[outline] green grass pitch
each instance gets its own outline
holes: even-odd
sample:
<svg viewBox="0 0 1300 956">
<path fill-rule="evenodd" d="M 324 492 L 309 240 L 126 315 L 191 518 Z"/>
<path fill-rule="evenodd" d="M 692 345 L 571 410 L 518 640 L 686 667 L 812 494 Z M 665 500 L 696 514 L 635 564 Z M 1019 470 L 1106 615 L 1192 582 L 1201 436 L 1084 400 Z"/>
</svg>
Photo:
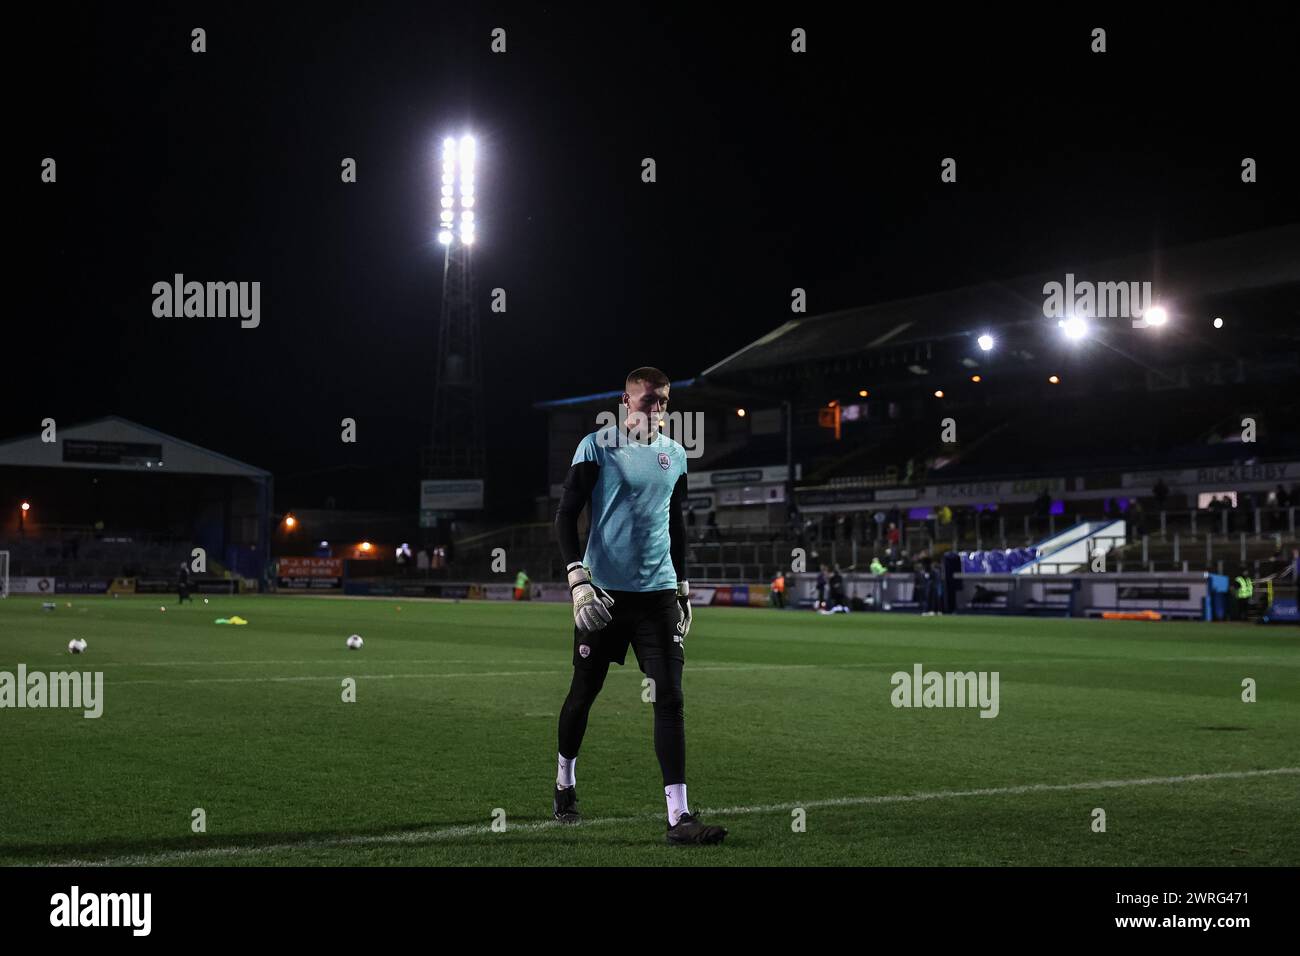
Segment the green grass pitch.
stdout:
<svg viewBox="0 0 1300 956">
<path fill-rule="evenodd" d="M 558 713 L 570 677 L 571 613 L 566 605 L 218 595 L 179 608 L 174 596 L 117 598 L 60 596 L 54 612 L 18 595 L 0 603 L 0 671 L 98 670 L 104 673 L 104 713 L 96 720 L 65 709 L 0 709 L 0 862 L 204 865 L 1297 865 L 1300 856 L 1300 629 L 1249 626 L 855 614 L 833 616 L 751 609 L 699 608 L 685 651 L 688 782 L 692 808 L 732 831 L 722 847 L 666 847 L 662 788 L 637 667 L 614 668 L 593 713 L 576 772 L 584 825 L 565 829 L 550 821 Z M 989 720 L 973 709 L 892 707 L 890 675 L 917 663 L 927 670 L 998 671 L 1001 712 Z M 234 613 L 249 619 L 245 628 L 213 624 Z M 206 833 L 191 832 L 195 808 L 206 813 Z M 1255 681 L 1257 701 L 1242 702 L 1243 679 Z M 81 657 L 65 650 L 73 636 L 90 644 Z M 348 676 L 356 680 L 356 702 L 341 700 Z M 357 653 L 344 646 L 354 631 L 367 642 Z M 1105 832 L 1094 832 L 1094 808 L 1105 810 Z"/>
</svg>

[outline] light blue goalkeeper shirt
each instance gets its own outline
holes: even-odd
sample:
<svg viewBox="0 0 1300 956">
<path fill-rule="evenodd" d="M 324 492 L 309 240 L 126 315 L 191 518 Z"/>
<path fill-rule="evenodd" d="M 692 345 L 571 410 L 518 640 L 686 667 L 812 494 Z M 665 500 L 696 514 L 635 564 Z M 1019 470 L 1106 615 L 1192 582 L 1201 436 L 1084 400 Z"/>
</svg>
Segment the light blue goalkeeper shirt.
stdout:
<svg viewBox="0 0 1300 956">
<path fill-rule="evenodd" d="M 585 436 L 578 446 L 571 465 L 595 461 L 600 471 L 590 501 L 591 524 L 584 561 L 595 584 L 608 590 L 644 592 L 677 588 L 677 580 L 670 553 L 670 503 L 677 480 L 688 471 L 684 447 L 660 433 L 648 445 L 630 439 L 615 426 Z"/>
</svg>

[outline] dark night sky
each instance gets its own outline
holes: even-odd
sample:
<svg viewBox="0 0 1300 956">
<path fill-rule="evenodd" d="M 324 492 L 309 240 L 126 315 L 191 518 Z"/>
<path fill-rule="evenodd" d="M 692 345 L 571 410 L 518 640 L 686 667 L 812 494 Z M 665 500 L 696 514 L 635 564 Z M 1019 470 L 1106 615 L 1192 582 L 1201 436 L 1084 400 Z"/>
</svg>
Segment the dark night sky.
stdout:
<svg viewBox="0 0 1300 956">
<path fill-rule="evenodd" d="M 1142 23 L 1119 13 L 944 18 L 926 7 L 904 23 L 797 5 L 784 14 L 713 14 L 648 5 L 589 17 L 551 7 L 420 4 L 267 12 L 262 7 L 98 5 L 84 13 L 28 14 L 10 38 L 31 60 L 12 92 L 20 131 L 7 152 L 20 203 L 10 225 L 11 284 L 23 290 L 9 319 L 6 401 L 0 407 L 0 438 L 35 432 L 46 415 L 63 424 L 116 413 L 275 471 L 285 506 L 309 506 L 331 491 L 334 467 L 368 468 L 370 494 L 339 505 L 415 510 L 418 448 L 427 439 L 441 256 L 434 237 L 436 148 L 443 135 L 471 127 L 480 139 L 480 242 L 474 253 L 479 292 L 505 287 L 510 311 L 483 314 L 491 462 L 490 503 L 519 512 L 545 487 L 544 425 L 533 401 L 618 387 L 630 367 L 656 363 L 676 378 L 692 375 L 787 319 L 790 288 L 806 287 L 814 313 L 1293 221 L 1300 215 L 1293 127 L 1293 25 L 1171 6 Z M 233 320 L 154 318 L 151 285 L 178 271 L 193 279 L 262 281 L 262 327 L 245 331 Z M 1243 155 L 1259 159 L 1261 183 L 1243 187 L 1237 170 Z M 1088 53 L 1089 29 L 1108 27 L 1110 53 Z M 810 53 L 789 53 L 791 27 L 808 28 Z M 938 182 L 942 156 L 958 158 L 958 184 Z M 339 442 L 341 417 L 359 420 L 359 444 Z M 57 158 L 59 183 L 39 184 L 39 160 Z M 339 182 L 342 157 L 358 159 L 359 183 Z M 207 28 L 208 53 L 189 52 L 191 27 Z M 508 53 L 488 51 L 493 26 L 508 30 Z M 640 182 L 641 157 L 657 159 L 659 182 Z"/>
</svg>

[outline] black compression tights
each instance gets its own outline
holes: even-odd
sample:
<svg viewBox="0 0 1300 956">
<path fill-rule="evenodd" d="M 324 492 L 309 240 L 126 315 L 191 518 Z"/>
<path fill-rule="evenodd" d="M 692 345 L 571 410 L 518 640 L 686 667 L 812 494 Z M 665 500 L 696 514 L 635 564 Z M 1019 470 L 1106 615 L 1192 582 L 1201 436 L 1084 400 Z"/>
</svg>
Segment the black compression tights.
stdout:
<svg viewBox="0 0 1300 956">
<path fill-rule="evenodd" d="M 664 786 L 685 783 L 684 701 L 682 691 L 683 661 L 656 657 L 645 661 L 644 673 L 654 682 L 654 747 L 661 768 Z M 570 689 L 560 713 L 558 732 L 559 753 L 568 758 L 577 757 L 584 736 L 591 707 L 603 686 L 609 665 L 605 664 L 590 668 L 575 668 Z"/>
</svg>

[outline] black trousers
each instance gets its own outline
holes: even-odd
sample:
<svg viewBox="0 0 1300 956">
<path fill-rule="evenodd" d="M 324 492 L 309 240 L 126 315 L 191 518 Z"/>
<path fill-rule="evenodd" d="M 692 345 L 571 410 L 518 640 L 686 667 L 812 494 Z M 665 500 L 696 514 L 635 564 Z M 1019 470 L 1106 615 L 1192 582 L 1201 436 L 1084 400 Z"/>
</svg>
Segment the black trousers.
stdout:
<svg viewBox="0 0 1300 956">
<path fill-rule="evenodd" d="M 684 699 L 682 689 L 684 651 L 675 629 L 681 613 L 673 590 L 647 592 L 609 592 L 614 599 L 611 624 L 591 635 L 574 628 L 574 670 L 569 691 L 560 712 L 558 728 L 558 750 L 566 759 L 577 756 L 584 738 L 592 705 L 602 689 L 611 663 L 625 664 L 627 647 L 632 646 L 641 671 L 652 681 L 646 690 L 653 706 L 654 745 L 665 787 L 685 783 Z"/>
</svg>

